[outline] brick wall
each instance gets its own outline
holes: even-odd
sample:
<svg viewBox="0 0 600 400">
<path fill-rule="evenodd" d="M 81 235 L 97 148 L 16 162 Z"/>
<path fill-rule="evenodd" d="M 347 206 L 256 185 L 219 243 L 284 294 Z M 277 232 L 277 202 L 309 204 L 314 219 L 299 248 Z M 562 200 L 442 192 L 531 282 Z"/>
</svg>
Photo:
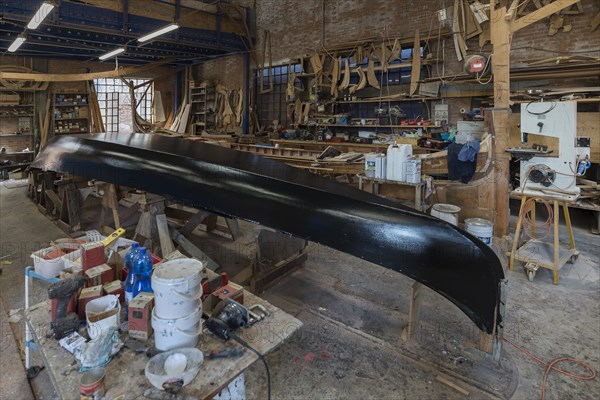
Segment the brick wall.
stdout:
<svg viewBox="0 0 600 400">
<path fill-rule="evenodd" d="M 294 0 L 261 0 L 256 6 L 257 43 L 256 48 L 259 54 L 262 48 L 263 30 L 268 29 L 271 33 L 273 60 L 284 62 L 301 55 L 314 53 L 316 49 L 342 42 L 347 42 L 368 37 L 382 37 L 385 31 L 390 36 L 411 37 L 417 28 L 425 36 L 430 32 L 434 36 L 440 27 L 446 27 L 452 19 L 452 0 L 429 0 L 417 2 L 380 0 L 308 0 L 301 2 Z M 597 0 L 582 0 L 584 11 L 583 15 L 567 16 L 573 24 L 572 32 L 560 32 L 552 37 L 547 35 L 549 21 L 544 20 L 528 26 L 514 35 L 512 45 L 512 64 L 516 65 L 526 60 L 564 55 L 570 52 L 582 52 L 578 55 L 597 55 L 600 48 L 600 34 L 589 32 L 590 19 L 599 11 Z M 462 64 L 457 62 L 452 38 L 445 40 L 444 64 L 446 74 L 457 73 L 462 69 Z M 492 50 L 489 44 L 479 50 L 478 38 L 468 40 L 469 53 L 481 51 L 488 53 Z M 447 20 L 439 23 L 435 13 L 445 5 L 447 9 Z M 238 0 L 237 3 L 247 7 L 253 3 L 247 0 Z M 434 55 L 437 50 L 437 39 L 430 43 Z M 219 79 L 219 70 L 211 68 L 214 79 Z M 221 79 L 230 74 L 230 70 L 222 70 Z M 241 64 L 241 57 L 235 56 Z M 207 63 L 214 65 L 215 60 Z"/>
<path fill-rule="evenodd" d="M 27 148 L 32 149 L 32 137 L 29 135 L 22 135 L 17 136 L 0 136 L 0 147 L 5 147 L 7 152 L 19 152 Z"/>
</svg>

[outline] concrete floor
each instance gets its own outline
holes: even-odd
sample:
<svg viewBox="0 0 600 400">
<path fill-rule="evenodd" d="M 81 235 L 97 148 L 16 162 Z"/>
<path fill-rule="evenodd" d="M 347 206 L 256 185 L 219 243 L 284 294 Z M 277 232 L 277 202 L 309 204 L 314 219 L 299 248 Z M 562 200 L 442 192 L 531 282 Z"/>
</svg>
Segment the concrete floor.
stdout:
<svg viewBox="0 0 600 400">
<path fill-rule="evenodd" d="M 479 332 L 465 315 L 449 302 L 430 289 L 425 290 L 421 324 L 412 342 L 404 343 L 399 339 L 400 330 L 407 317 L 408 293 L 413 281 L 401 275 L 328 248 L 311 244 L 309 258 L 305 265 L 282 279 L 261 295 L 268 300 L 303 321 L 304 327 L 269 357 L 273 399 L 333 399 L 464 398 L 461 394 L 436 381 L 436 376 L 442 374 L 470 392 L 470 398 L 504 398 L 527 399 L 540 397 L 544 367 L 505 343 L 501 363 L 491 362 L 472 349 L 477 341 Z M 573 211 L 576 243 L 582 254 L 574 265 L 568 265 L 561 270 L 560 285 L 553 285 L 550 271 L 539 271 L 533 283 L 528 281 L 521 267 L 506 272 L 509 283 L 505 336 L 545 361 L 564 356 L 576 357 L 598 370 L 600 366 L 600 290 L 598 253 L 599 237 L 588 233 L 588 215 Z M 5 310 L 23 308 L 23 266 L 30 264 L 29 253 L 47 242 L 64 235 L 54 224 L 44 217 L 26 197 L 24 188 L 8 189 L 0 186 L 0 225 L 1 257 L 10 262 L 0 276 L 0 296 Z M 245 255 L 259 226 L 242 223 L 245 234 L 235 245 L 222 238 L 198 237 L 196 242 L 233 273 L 245 265 Z M 578 381 L 553 372 L 546 383 L 546 399 L 600 399 L 600 380 Z M 4 360 L 15 355 L 15 342 L 10 340 L 10 332 L 2 330 L 0 368 L 0 399 L 14 399 L 8 389 L 28 390 L 22 376 L 14 376 L 20 370 Z M 246 374 L 248 398 L 265 398 L 266 390 L 263 366 L 257 362 Z M 42 373 L 31 382 L 37 398 L 50 399 L 54 395 L 46 374 Z M 45 299 L 47 286 L 36 281 L 32 297 L 35 302 Z M 16 340 L 22 340 L 22 323 L 13 324 Z M 581 368 L 565 363 L 561 368 L 584 374 Z M 216 243 L 226 250 L 216 251 Z"/>
</svg>

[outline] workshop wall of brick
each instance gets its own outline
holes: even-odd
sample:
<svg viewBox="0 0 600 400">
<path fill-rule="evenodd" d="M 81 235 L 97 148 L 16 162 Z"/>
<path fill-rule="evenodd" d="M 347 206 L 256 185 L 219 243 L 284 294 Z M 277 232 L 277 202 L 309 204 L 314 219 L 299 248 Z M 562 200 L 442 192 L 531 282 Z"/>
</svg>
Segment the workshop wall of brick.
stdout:
<svg viewBox="0 0 600 400">
<path fill-rule="evenodd" d="M 238 54 L 230 56 L 213 59 L 203 63 L 194 68 L 193 73 L 194 79 L 200 82 L 205 80 L 210 81 L 215 83 L 218 82 L 230 89 L 239 89 L 243 88 L 243 56 Z"/>
<path fill-rule="evenodd" d="M 1 138 L 0 143 L 0 147 L 5 148 L 7 152 L 20 152 L 27 148 L 32 149 L 32 137 L 29 135 L 18 135 L 9 137 L 5 136 Z M 14 132 L 15 128 L 10 132 Z"/>
</svg>

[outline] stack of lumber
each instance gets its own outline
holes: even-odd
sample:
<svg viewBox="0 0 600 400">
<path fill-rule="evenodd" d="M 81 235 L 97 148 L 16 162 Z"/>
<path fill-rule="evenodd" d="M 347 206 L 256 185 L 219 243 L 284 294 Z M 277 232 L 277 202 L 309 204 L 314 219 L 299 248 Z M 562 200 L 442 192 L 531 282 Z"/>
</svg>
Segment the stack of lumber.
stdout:
<svg viewBox="0 0 600 400">
<path fill-rule="evenodd" d="M 586 206 L 596 208 L 600 208 L 600 184 L 594 181 L 581 178 L 577 177 L 577 185 L 581 191 L 577 203 L 582 206 Z"/>
<path fill-rule="evenodd" d="M 236 143 L 230 143 L 228 147 L 241 151 L 253 153 L 267 158 L 276 160 L 297 168 L 310 170 L 318 173 L 327 174 L 356 174 L 364 171 L 364 154 L 355 152 L 341 153 L 329 147 L 323 152 L 319 151 L 291 148 L 264 146 L 251 145 Z"/>
</svg>

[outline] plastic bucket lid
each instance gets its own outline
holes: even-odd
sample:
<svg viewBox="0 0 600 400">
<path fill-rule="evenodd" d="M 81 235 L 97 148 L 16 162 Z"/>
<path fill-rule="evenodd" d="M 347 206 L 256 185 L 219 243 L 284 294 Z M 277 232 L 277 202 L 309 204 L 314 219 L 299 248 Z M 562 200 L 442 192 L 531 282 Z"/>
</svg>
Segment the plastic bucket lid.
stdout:
<svg viewBox="0 0 600 400">
<path fill-rule="evenodd" d="M 189 282 L 190 279 L 198 280 L 198 285 L 201 279 L 200 275 L 204 267 L 202 262 L 194 259 L 186 258 L 163 262 L 157 267 L 152 275 L 153 280 L 160 284 L 169 285 L 177 285 L 185 282 Z"/>
<path fill-rule="evenodd" d="M 461 208 L 457 206 L 452 204 L 439 203 L 432 206 L 432 209 L 439 212 L 448 213 L 459 213 L 461 210 Z"/>
<path fill-rule="evenodd" d="M 491 221 L 481 218 L 467 218 L 469 219 L 465 219 L 465 225 L 468 226 L 472 226 L 476 228 L 493 228 L 493 224 Z"/>
</svg>

